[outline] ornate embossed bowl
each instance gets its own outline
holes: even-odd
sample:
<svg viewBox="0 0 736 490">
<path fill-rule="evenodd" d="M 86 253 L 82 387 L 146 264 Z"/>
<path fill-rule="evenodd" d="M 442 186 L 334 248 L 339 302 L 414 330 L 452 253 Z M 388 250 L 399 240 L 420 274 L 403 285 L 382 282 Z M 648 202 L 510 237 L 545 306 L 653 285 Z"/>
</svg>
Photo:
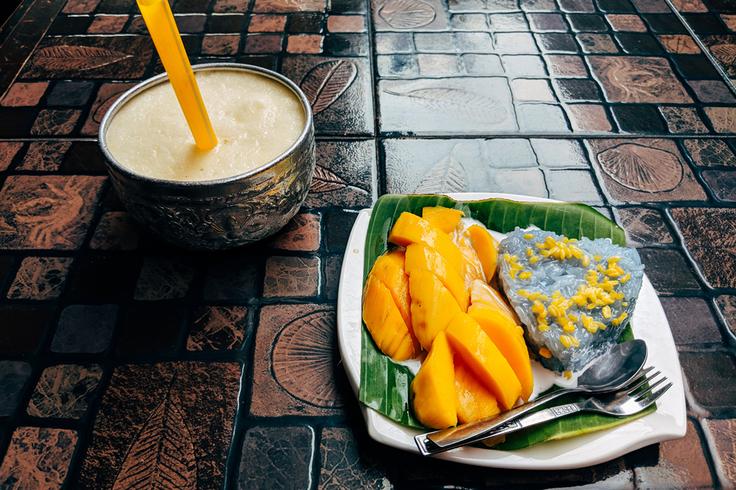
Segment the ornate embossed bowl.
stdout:
<svg viewBox="0 0 736 490">
<path fill-rule="evenodd" d="M 164 240 L 183 247 L 195 249 L 225 249 L 260 240 L 280 230 L 299 209 L 309 190 L 315 163 L 314 129 L 310 104 L 300 88 L 284 76 L 266 69 L 249 65 L 229 63 L 213 63 L 193 66 L 194 71 L 229 70 L 255 72 L 280 82 L 297 95 L 304 109 L 306 124 L 297 141 L 284 153 L 269 163 L 250 171 L 231 177 L 209 181 L 187 182 L 164 180 L 139 175 L 121 165 L 110 152 L 106 143 L 106 130 L 117 112 L 131 99 L 145 90 L 167 80 L 166 74 L 161 74 L 144 81 L 124 93 L 108 110 L 101 123 L 99 131 L 99 145 L 104 155 L 113 186 L 130 214 Z"/>
</svg>

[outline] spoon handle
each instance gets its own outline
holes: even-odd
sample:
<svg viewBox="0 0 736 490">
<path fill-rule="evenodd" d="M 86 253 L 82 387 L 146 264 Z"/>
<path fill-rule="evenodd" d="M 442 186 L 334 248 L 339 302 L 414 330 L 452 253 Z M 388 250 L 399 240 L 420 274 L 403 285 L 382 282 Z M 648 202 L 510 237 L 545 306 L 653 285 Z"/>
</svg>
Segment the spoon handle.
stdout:
<svg viewBox="0 0 736 490">
<path fill-rule="evenodd" d="M 581 391 L 576 388 L 568 388 L 551 392 L 531 402 L 510 410 L 497 417 L 479 421 L 437 431 L 416 435 L 415 441 L 422 455 L 432 454 L 481 440 L 494 435 L 497 429 L 505 427 L 510 422 L 534 409 L 539 407 L 560 396 Z"/>
</svg>

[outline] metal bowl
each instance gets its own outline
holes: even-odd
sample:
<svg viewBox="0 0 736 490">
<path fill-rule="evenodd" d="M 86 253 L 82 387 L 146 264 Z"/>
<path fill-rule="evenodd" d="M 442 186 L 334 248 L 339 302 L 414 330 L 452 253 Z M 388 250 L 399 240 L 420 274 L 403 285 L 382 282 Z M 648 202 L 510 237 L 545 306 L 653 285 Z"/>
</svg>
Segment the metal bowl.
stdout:
<svg viewBox="0 0 736 490">
<path fill-rule="evenodd" d="M 301 89 L 286 77 L 266 69 L 249 65 L 229 63 L 213 63 L 192 66 L 194 71 L 223 70 L 244 71 L 263 75 L 279 82 L 290 89 L 301 101 L 305 115 L 305 127 L 296 142 L 280 156 L 265 165 L 241 174 L 217 180 L 184 182 L 151 178 L 133 172 L 120 164 L 110 152 L 106 143 L 106 130 L 117 112 L 131 99 L 146 89 L 167 81 L 165 73 L 144 81 L 124 93 L 108 110 L 101 123 L 99 131 L 99 145 L 104 155 L 113 186 L 131 215 L 164 240 L 183 247 L 195 249 L 225 249 L 260 240 L 278 231 L 295 215 L 308 193 L 315 165 L 315 141 L 311 107 Z"/>
</svg>

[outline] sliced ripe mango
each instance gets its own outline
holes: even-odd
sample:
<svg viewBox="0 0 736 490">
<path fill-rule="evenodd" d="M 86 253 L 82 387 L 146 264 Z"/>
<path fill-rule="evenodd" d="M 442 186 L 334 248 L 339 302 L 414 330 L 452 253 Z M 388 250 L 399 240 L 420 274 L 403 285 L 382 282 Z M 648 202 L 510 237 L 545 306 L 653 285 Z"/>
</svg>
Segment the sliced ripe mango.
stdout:
<svg viewBox="0 0 736 490">
<path fill-rule="evenodd" d="M 498 253 L 498 244 L 489 232 L 480 225 L 471 225 L 468 229 L 472 244 L 481 262 L 486 282 L 490 282 L 496 272 Z"/>
<path fill-rule="evenodd" d="M 419 348 L 393 299 L 389 290 L 384 284 L 373 275 L 368 276 L 363 296 L 363 320 L 375 343 L 382 352 L 397 361 L 405 360 L 417 356 Z"/>
<path fill-rule="evenodd" d="M 451 267 L 461 273 L 463 272 L 463 258 L 457 246 L 453 243 L 448 234 L 434 227 L 427 221 L 411 213 L 403 212 L 398 218 L 391 231 L 388 238 L 389 242 L 393 243 L 400 246 L 407 246 L 412 243 L 423 243 L 435 249 L 446 258 Z"/>
<path fill-rule="evenodd" d="M 523 338 L 519 333 L 518 326 L 506 316 L 497 310 L 477 303 L 469 309 L 468 313 L 480 326 L 498 348 L 509 363 L 521 384 L 521 397 L 526 402 L 533 391 L 533 378 L 528 350 Z"/>
<path fill-rule="evenodd" d="M 428 355 L 421 366 L 411 385 L 414 412 L 418 420 L 427 427 L 439 429 L 455 426 L 457 422 L 456 401 L 454 382 L 454 373 L 453 358 L 446 337 L 442 331 L 437 336 Z"/>
<path fill-rule="evenodd" d="M 417 269 L 410 276 L 411 310 L 414 334 L 422 347 L 429 351 L 433 341 L 438 333 L 444 330 L 452 318 L 456 315 L 463 313 L 454 297 L 435 274 L 423 269 Z"/>
<path fill-rule="evenodd" d="M 462 232 L 453 234 L 454 241 L 463 256 L 464 262 L 464 277 L 467 288 L 475 279 L 484 279 L 482 264 L 475 250 L 472 245 L 469 234 L 466 232 Z"/>
<path fill-rule="evenodd" d="M 513 407 L 521 393 L 521 384 L 509 363 L 498 348 L 472 317 L 467 314 L 463 313 L 454 317 L 450 322 L 445 331 L 449 342 L 455 354 L 459 356 L 483 385 L 493 393 L 502 409 L 507 410 Z"/>
<path fill-rule="evenodd" d="M 388 253 L 381 255 L 376 261 L 370 273 L 383 282 L 390 291 L 394 301 L 398 307 L 406 324 L 411 326 L 409 283 L 409 279 L 406 271 L 404 267 L 405 259 L 405 253 L 401 250 L 395 250 Z"/>
<path fill-rule="evenodd" d="M 457 271 L 451 267 L 445 258 L 438 252 L 434 249 L 422 243 L 413 243 L 406 248 L 405 259 L 405 267 L 406 271 L 409 275 L 418 270 L 428 270 L 434 273 L 452 294 L 456 300 L 462 311 L 466 311 L 469 304 L 469 293 L 465 286 L 463 279 Z"/>
<path fill-rule="evenodd" d="M 513 321 L 517 324 L 521 323 L 516 313 L 512 308 L 505 300 L 498 291 L 482 281 L 473 281 L 470 288 L 470 294 L 471 304 L 481 304 L 498 309 L 509 317 Z"/>
<path fill-rule="evenodd" d="M 465 215 L 462 211 L 455 209 L 448 208 L 440 206 L 434 207 L 424 207 L 422 210 L 422 218 L 428 221 L 432 225 L 446 233 L 450 233 L 456 229 L 461 219 Z"/>
<path fill-rule="evenodd" d="M 497 401 L 493 394 L 484 386 L 479 381 L 462 361 L 459 357 L 454 358 L 455 378 L 455 389 L 457 400 L 457 417 L 459 423 L 468 423 L 492 417 L 496 415 L 500 412 Z"/>
</svg>

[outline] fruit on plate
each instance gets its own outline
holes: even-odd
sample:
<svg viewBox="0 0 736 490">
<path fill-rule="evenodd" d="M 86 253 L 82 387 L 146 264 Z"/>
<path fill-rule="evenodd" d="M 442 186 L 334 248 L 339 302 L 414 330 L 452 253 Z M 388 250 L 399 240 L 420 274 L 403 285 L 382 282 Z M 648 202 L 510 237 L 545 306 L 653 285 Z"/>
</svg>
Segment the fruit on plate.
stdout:
<svg viewBox="0 0 736 490">
<path fill-rule="evenodd" d="M 457 418 L 459 423 L 468 423 L 492 417 L 500 413 L 500 409 L 495 397 L 475 376 L 472 372 L 462 361 L 458 356 L 454 360 L 454 383 L 457 400 Z"/>
<path fill-rule="evenodd" d="M 453 232 L 457 228 L 464 213 L 460 210 L 438 206 L 433 207 L 424 207 L 422 210 L 422 218 L 428 221 L 433 226 L 448 234 Z"/>
<path fill-rule="evenodd" d="M 521 385 L 521 398 L 525 401 L 529 400 L 533 387 L 533 379 L 530 358 L 523 336 L 523 330 L 500 311 L 481 304 L 475 304 L 468 310 L 468 314 L 474 319 L 493 342 L 510 365 L 517 377 Z"/>
<path fill-rule="evenodd" d="M 433 272 L 439 278 L 442 283 L 452 294 L 456 300 L 462 311 L 466 311 L 469 304 L 469 293 L 461 276 L 455 269 L 451 267 L 446 259 L 438 252 L 434 249 L 422 243 L 413 243 L 406 248 L 405 259 L 405 267 L 406 271 L 409 275 L 418 270 L 424 270 Z"/>
<path fill-rule="evenodd" d="M 515 312 L 504 299 L 498 291 L 479 279 L 471 284 L 470 293 L 470 298 L 471 304 L 482 304 L 490 307 L 499 309 L 518 325 L 521 324 L 518 317 Z"/>
<path fill-rule="evenodd" d="M 513 407 L 521 395 L 521 384 L 509 363 L 495 344 L 472 317 L 464 312 L 455 316 L 450 322 L 445 331 L 449 342 L 453 350 L 471 370 L 483 385 L 493 393 L 502 409 L 507 410 Z"/>
<path fill-rule="evenodd" d="M 419 421 L 426 426 L 437 429 L 450 427 L 457 424 L 457 415 L 453 356 L 444 333 L 439 331 L 428 354 L 421 366 L 411 385 L 413 400 L 414 413 Z"/>
<path fill-rule="evenodd" d="M 472 245 L 480 261 L 487 282 L 491 281 L 496 272 L 498 253 L 498 245 L 496 241 L 486 229 L 479 225 L 471 225 L 467 231 L 471 240 Z"/>
<path fill-rule="evenodd" d="M 411 326 L 410 300 L 409 287 L 409 280 L 405 266 L 405 252 L 397 249 L 386 253 L 380 256 L 374 264 L 370 273 L 380 280 L 390 291 L 394 301 L 398 307 L 406 324 Z"/>
<path fill-rule="evenodd" d="M 367 280 L 363 296 L 363 320 L 375 343 L 382 352 L 397 361 L 409 359 L 418 355 L 419 349 L 407 323 L 406 323 L 387 286 L 371 273 Z"/>
<path fill-rule="evenodd" d="M 455 298 L 434 273 L 423 269 L 413 270 L 409 278 L 411 301 L 411 310 L 413 331 L 420 344 L 425 350 L 429 350 L 437 334 L 444 330 L 452 318 L 456 315 L 463 313 Z"/>
<path fill-rule="evenodd" d="M 457 246 L 453 242 L 448 234 L 434 227 L 427 221 L 411 213 L 403 212 L 396 221 L 388 237 L 388 241 L 399 246 L 407 246 L 413 243 L 423 243 L 439 252 L 455 270 L 462 274 L 464 270 L 463 256 Z"/>
<path fill-rule="evenodd" d="M 464 263 L 464 278 L 468 288 L 472 282 L 477 279 L 484 280 L 483 267 L 476 251 L 473 247 L 471 241 L 470 236 L 467 231 L 457 230 L 453 235 L 454 241 L 461 253 Z"/>
</svg>

